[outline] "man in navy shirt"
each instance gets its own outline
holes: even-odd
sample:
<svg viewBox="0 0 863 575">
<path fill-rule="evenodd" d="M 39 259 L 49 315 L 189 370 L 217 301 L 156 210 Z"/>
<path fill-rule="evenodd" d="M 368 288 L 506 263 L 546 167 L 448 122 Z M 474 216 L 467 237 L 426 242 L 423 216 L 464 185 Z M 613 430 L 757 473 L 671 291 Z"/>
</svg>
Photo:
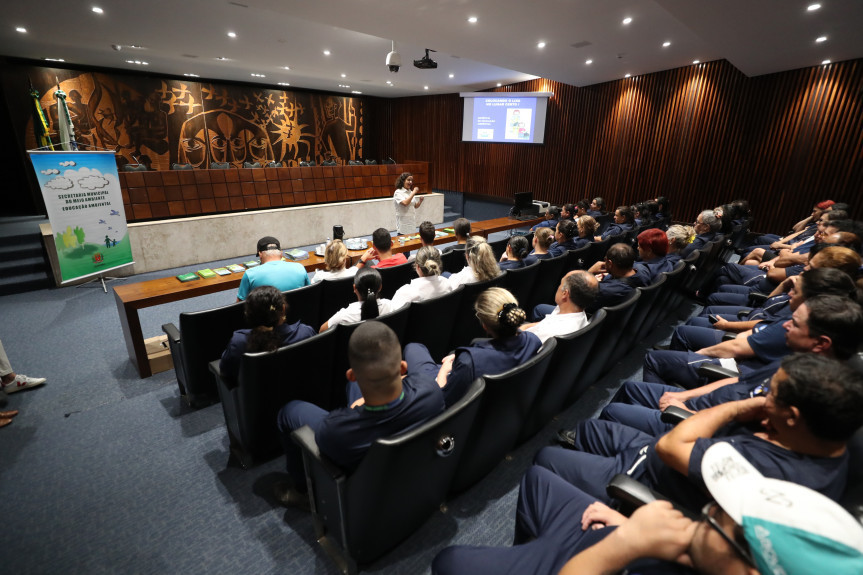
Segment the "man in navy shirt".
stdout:
<svg viewBox="0 0 863 575">
<path fill-rule="evenodd" d="M 602 234 L 601 236 L 596 236 L 594 241 L 601 241 L 613 236 L 621 235 L 633 229 L 634 223 L 634 214 L 632 210 L 629 206 L 619 206 L 614 213 L 614 220 Z"/>
<path fill-rule="evenodd" d="M 584 310 L 591 315 L 602 307 L 613 306 L 627 300 L 635 289 L 643 285 L 642 281 L 633 268 L 635 257 L 635 252 L 632 247 L 624 243 L 618 243 L 610 247 L 606 254 L 605 260 L 596 263 L 587 271 L 596 275 L 599 280 L 599 291 L 595 301 Z"/>
<path fill-rule="evenodd" d="M 275 484 L 274 491 L 278 500 L 285 505 L 309 509 L 301 451 L 291 438 L 292 431 L 308 424 L 315 432 L 315 439 L 322 454 L 345 471 L 351 471 L 359 464 L 368 449 L 375 440 L 405 431 L 441 413 L 444 408 L 443 393 L 433 378 L 417 374 L 401 379 L 407 371 L 407 363 L 401 360 L 401 348 L 396 335 L 390 328 L 380 322 L 369 321 L 356 328 L 349 341 L 348 354 L 351 367 L 346 374 L 349 383 L 348 400 L 350 406 L 329 412 L 315 405 L 297 400 L 287 403 L 278 414 L 278 426 L 287 460 L 287 469 L 294 484 L 283 482 Z"/>
</svg>

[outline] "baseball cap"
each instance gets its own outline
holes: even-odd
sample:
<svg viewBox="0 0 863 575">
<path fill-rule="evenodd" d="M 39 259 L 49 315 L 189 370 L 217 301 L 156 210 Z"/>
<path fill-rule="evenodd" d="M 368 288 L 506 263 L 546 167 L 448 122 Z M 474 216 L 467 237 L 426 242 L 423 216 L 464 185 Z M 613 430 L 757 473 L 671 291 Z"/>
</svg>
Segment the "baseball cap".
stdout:
<svg viewBox="0 0 863 575">
<path fill-rule="evenodd" d="M 270 236 L 266 236 L 258 240 L 257 247 L 257 252 L 272 250 L 280 250 L 280 244 L 279 240 L 274 237 Z"/>
<path fill-rule="evenodd" d="M 836 502 L 813 490 L 792 482 L 765 477 L 728 443 L 721 442 L 713 445 L 705 453 L 702 460 L 702 474 L 709 492 L 724 511 L 741 527 L 759 571 L 763 575 L 797 575 L 821 573 L 840 574 L 863 574 L 863 526 Z"/>
</svg>

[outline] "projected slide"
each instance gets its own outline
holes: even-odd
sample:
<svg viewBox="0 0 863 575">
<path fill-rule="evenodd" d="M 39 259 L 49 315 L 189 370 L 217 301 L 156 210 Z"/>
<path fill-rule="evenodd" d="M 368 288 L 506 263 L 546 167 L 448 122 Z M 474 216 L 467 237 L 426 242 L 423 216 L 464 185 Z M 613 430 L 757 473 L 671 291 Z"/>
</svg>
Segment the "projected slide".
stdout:
<svg viewBox="0 0 863 575">
<path fill-rule="evenodd" d="M 510 93 L 502 94 L 483 93 L 465 98 L 465 107 L 463 121 L 463 141 L 515 143 L 543 143 L 547 98 L 533 93 L 526 95 Z"/>
</svg>

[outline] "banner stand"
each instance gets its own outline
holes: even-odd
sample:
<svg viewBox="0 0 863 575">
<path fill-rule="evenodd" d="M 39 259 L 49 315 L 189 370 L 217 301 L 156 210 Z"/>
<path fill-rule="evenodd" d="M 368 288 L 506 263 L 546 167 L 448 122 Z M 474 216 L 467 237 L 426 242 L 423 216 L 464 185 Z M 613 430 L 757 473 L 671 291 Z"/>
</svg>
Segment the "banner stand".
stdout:
<svg viewBox="0 0 863 575">
<path fill-rule="evenodd" d="M 100 281 L 103 292 L 107 294 L 107 290 L 106 281 L 119 281 L 127 279 L 127 277 L 104 276 L 100 273 L 98 276 L 91 279 L 75 286 L 76 288 L 87 287 L 92 287 L 93 282 Z"/>
</svg>

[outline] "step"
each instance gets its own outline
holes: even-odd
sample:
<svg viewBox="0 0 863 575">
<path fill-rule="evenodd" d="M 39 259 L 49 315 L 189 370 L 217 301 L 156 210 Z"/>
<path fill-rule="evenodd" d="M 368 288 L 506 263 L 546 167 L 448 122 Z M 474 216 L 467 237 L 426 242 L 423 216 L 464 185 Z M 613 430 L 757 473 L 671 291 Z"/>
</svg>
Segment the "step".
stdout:
<svg viewBox="0 0 863 575">
<path fill-rule="evenodd" d="M 51 287 L 52 283 L 45 271 L 40 273 L 31 273 L 9 277 L 5 276 L 0 276 L 0 296 L 28 292 Z"/>
<path fill-rule="evenodd" d="M 40 251 L 37 256 L 25 257 L 18 256 L 7 260 L 0 260 L 0 276 L 5 277 L 10 277 L 21 276 L 26 274 L 46 271 L 47 265 Z"/>
<path fill-rule="evenodd" d="M 33 241 L 25 244 L 4 245 L 0 245 L 0 262 L 11 261 L 17 259 L 39 257 L 41 260 L 43 254 L 41 242 L 37 241 Z"/>
</svg>

